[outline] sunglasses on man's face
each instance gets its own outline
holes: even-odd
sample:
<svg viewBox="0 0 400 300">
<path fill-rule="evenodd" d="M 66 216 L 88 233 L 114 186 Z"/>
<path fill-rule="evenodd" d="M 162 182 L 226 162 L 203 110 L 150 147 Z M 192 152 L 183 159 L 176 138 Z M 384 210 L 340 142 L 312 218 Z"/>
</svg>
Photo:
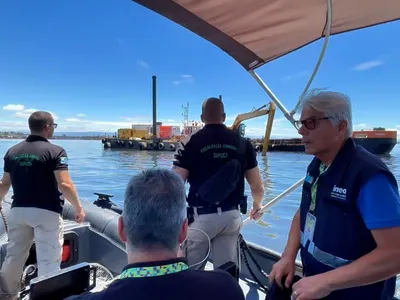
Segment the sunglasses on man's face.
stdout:
<svg viewBox="0 0 400 300">
<path fill-rule="evenodd" d="M 54 126 L 52 127 L 57 128 L 58 124 L 54 123 L 52 124 L 48 124 L 48 126 Z"/>
<path fill-rule="evenodd" d="M 303 126 L 307 129 L 310 130 L 314 130 L 316 127 L 318 121 L 321 120 L 325 120 L 330 119 L 329 117 L 315 118 L 317 117 L 312 117 L 304 120 L 299 120 L 294 122 L 294 124 L 297 130 L 299 130 L 301 126 Z"/>
</svg>

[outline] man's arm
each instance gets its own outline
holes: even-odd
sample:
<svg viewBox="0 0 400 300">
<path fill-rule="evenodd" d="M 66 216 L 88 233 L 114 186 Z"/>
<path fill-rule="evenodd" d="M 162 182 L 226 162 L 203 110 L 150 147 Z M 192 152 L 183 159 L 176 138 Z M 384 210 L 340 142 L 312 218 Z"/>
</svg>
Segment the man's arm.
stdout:
<svg viewBox="0 0 400 300">
<path fill-rule="evenodd" d="M 174 159 L 173 164 L 172 168 L 176 173 L 180 175 L 185 182 L 188 180 L 189 176 L 189 171 L 191 168 L 192 161 L 193 157 L 191 150 L 190 137 L 188 139 L 183 141 L 179 142 L 175 155 L 174 154 L 175 160 Z"/>
<path fill-rule="evenodd" d="M 257 213 L 262 207 L 262 202 L 264 195 L 264 188 L 259 168 L 258 169 L 257 155 L 254 148 L 249 141 L 246 141 L 246 149 L 245 170 L 245 178 L 249 185 L 251 190 L 251 194 L 253 199 L 253 207 L 250 213 L 251 218 L 255 219 L 259 219 L 262 215 Z"/>
<path fill-rule="evenodd" d="M 10 175 L 8 172 L 4 172 L 3 175 L 3 176 L 0 182 L 0 208 L 2 207 L 1 204 L 1 203 L 8 192 L 11 185 L 11 180 Z"/>
<path fill-rule="evenodd" d="M 399 193 L 396 187 L 390 183 L 385 175 L 379 174 L 373 178 L 362 188 L 357 204 L 361 215 L 368 229 L 370 229 L 376 242 L 377 246 L 374 250 L 355 261 L 349 264 L 326 273 L 322 274 L 332 290 L 335 290 L 366 285 L 387 279 L 400 273 L 400 200 Z"/>
<path fill-rule="evenodd" d="M 10 187 L 11 187 L 11 179 L 10 175 L 11 169 L 10 162 L 8 156 L 8 150 L 4 157 L 4 171 L 3 176 L 0 183 L 0 208 L 2 207 L 1 204 L 1 203 L 8 192 Z"/>
<path fill-rule="evenodd" d="M 264 196 L 264 188 L 259 168 L 257 166 L 255 167 L 250 169 L 245 172 L 245 177 L 250 187 L 253 200 L 253 203 L 257 205 L 261 206 L 262 201 Z"/>
<path fill-rule="evenodd" d="M 55 162 L 54 171 L 55 177 L 58 184 L 59 189 L 64 196 L 72 205 L 75 209 L 77 211 L 82 209 L 75 186 L 73 183 L 68 170 L 68 158 L 65 150 L 62 150 L 59 155 L 55 158 Z"/>
</svg>

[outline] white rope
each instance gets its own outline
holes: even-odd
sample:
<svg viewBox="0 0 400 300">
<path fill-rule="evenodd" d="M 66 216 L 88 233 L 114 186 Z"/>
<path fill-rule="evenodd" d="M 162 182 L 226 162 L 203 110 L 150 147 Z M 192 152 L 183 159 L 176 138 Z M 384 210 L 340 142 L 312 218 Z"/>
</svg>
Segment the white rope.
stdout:
<svg viewBox="0 0 400 300">
<path fill-rule="evenodd" d="M 207 237 L 208 243 L 208 250 L 207 254 L 203 260 L 199 262 L 189 266 L 189 268 L 199 265 L 205 262 L 209 257 L 211 250 L 211 241 L 207 233 L 200 229 L 196 228 L 189 228 L 189 230 L 196 230 L 201 232 Z"/>
</svg>

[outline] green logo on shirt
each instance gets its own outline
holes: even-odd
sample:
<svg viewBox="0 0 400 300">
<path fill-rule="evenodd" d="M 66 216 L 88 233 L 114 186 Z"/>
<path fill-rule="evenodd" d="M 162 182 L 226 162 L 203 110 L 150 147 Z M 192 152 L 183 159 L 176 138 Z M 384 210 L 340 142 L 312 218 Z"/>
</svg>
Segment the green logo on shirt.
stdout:
<svg viewBox="0 0 400 300">
<path fill-rule="evenodd" d="M 17 154 L 19 155 L 12 156 L 11 159 L 16 161 L 16 164 L 21 167 L 28 167 L 32 166 L 33 162 L 36 161 L 41 161 L 41 159 L 39 156 L 32 154 Z"/>
</svg>

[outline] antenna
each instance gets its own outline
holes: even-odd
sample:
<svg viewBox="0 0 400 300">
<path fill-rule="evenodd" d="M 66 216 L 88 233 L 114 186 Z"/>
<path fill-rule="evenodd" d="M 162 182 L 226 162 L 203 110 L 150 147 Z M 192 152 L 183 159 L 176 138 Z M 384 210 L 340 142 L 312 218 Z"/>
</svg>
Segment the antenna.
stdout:
<svg viewBox="0 0 400 300">
<path fill-rule="evenodd" d="M 186 127 L 188 125 L 189 115 L 189 104 L 188 102 L 186 106 L 183 106 L 182 104 L 183 112 L 182 114 L 184 118 L 183 122 L 183 125 Z"/>
</svg>

